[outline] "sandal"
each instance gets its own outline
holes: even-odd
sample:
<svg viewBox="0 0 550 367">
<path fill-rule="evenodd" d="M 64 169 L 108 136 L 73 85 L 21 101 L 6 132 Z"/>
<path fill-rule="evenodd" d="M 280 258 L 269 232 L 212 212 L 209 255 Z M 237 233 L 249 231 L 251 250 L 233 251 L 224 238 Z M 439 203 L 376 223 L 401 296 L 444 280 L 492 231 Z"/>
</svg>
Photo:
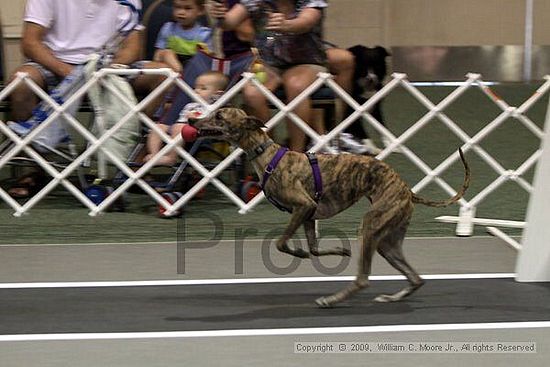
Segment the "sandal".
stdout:
<svg viewBox="0 0 550 367">
<path fill-rule="evenodd" d="M 21 199 L 27 198 L 34 195 L 43 188 L 46 184 L 46 178 L 43 172 L 33 172 L 20 177 L 17 181 L 10 189 L 9 187 L 8 193 L 11 197 Z"/>
</svg>

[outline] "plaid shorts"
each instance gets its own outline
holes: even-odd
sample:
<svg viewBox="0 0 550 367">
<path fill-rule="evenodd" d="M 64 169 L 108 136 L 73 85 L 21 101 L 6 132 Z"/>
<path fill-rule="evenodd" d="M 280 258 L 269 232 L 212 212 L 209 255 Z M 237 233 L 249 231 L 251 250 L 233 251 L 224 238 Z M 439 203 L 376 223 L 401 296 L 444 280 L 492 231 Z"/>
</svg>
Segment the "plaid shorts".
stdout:
<svg viewBox="0 0 550 367">
<path fill-rule="evenodd" d="M 28 61 L 22 65 L 29 66 L 37 69 L 45 81 L 46 89 L 48 91 L 56 87 L 63 79 L 62 77 L 58 76 L 46 68 L 42 65 L 33 61 Z M 143 69 L 145 64 L 149 61 L 141 60 L 133 63 L 128 66 L 129 68 L 136 69 Z M 124 77 L 129 81 L 131 81 L 137 77 L 136 75 L 129 75 Z"/>
<path fill-rule="evenodd" d="M 24 62 L 23 66 L 29 66 L 34 68 L 38 70 L 42 77 L 45 82 L 46 88 L 48 90 L 50 90 L 54 88 L 60 83 L 63 78 L 54 74 L 54 73 L 47 69 L 42 65 L 33 61 L 29 61 L 25 63 Z"/>
</svg>

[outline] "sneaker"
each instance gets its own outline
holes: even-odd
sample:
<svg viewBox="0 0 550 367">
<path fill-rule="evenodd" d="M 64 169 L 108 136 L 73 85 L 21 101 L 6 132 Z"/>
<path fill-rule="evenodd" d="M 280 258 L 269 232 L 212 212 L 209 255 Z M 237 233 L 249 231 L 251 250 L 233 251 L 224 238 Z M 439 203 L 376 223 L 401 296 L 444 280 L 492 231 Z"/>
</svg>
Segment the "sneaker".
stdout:
<svg viewBox="0 0 550 367">
<path fill-rule="evenodd" d="M 7 124 L 10 129 L 20 136 L 24 136 L 30 132 L 30 131 L 35 125 L 32 124 L 27 122 L 19 122 L 7 121 Z"/>
<path fill-rule="evenodd" d="M 365 139 L 361 141 L 355 138 L 352 134 L 346 133 L 341 133 L 339 137 L 340 144 L 341 150 L 354 154 L 369 154 L 376 155 L 382 151 L 369 139 Z"/>
<path fill-rule="evenodd" d="M 333 140 L 328 142 L 317 151 L 318 153 L 325 154 L 337 154 L 341 151 L 339 149 L 338 142 Z M 309 152 L 311 149 L 316 143 L 312 142 L 306 147 L 306 152 Z"/>
<path fill-rule="evenodd" d="M 383 137 L 382 140 L 383 143 L 386 148 L 391 145 L 392 141 L 388 138 L 387 137 Z M 395 153 L 403 153 L 403 151 L 400 146 L 397 146 L 393 148 L 392 152 Z"/>
<path fill-rule="evenodd" d="M 366 154 L 367 150 L 362 143 L 357 140 L 352 134 L 348 133 L 340 133 L 339 138 L 340 146 L 343 151 L 348 152 L 354 154 Z"/>
</svg>

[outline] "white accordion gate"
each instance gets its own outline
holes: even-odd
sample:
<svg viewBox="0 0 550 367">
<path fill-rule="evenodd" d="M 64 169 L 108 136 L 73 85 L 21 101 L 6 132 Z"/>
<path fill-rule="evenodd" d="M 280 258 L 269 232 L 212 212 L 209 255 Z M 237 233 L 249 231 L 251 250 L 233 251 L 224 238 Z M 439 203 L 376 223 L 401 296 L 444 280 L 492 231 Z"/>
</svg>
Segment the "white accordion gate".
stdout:
<svg viewBox="0 0 550 367">
<path fill-rule="evenodd" d="M 14 143 L 13 148 L 0 157 L 0 170 L 22 150 L 53 178 L 44 188 L 22 205 L 0 187 L 0 197 L 15 211 L 14 215 L 19 216 L 27 212 L 57 186 L 61 184 L 90 210 L 90 215 L 94 216 L 105 210 L 134 184 L 138 185 L 170 214 L 178 210 L 206 185 L 211 183 L 234 203 L 242 214 L 249 212 L 265 197 L 261 193 L 247 204 L 216 177 L 231 165 L 243 152 L 240 148 L 233 151 L 210 172 L 202 164 L 181 147 L 181 136 L 173 140 L 163 132 L 141 111 L 154 98 L 174 84 L 200 102 L 206 105 L 177 74 L 168 69 L 139 70 L 103 69 L 94 73 L 93 77 L 62 105 L 56 103 L 24 74 L 20 74 L 13 82 L 0 92 L 0 101 L 5 100 L 19 83 L 26 83 L 43 100 L 53 107 L 55 112 L 29 134 L 21 139 L 1 120 L 0 132 Z M 536 151 L 518 167 L 512 169 L 503 167 L 499 162 L 478 144 L 506 120 L 511 117 L 516 119 L 541 140 L 544 133 L 525 113 L 549 91 L 550 87 L 550 77 L 546 77 L 545 83 L 519 107 L 512 107 L 496 95 L 478 74 L 468 74 L 467 79 L 437 104 L 433 103 L 412 84 L 407 79 L 405 74 L 395 73 L 387 84 L 364 104 L 360 105 L 335 83 L 330 74 L 320 73 L 317 80 L 287 105 L 283 103 L 254 78 L 254 74 L 245 73 L 242 80 L 235 85 L 215 103 L 206 107 L 212 112 L 225 104 L 241 91 L 246 83 L 251 82 L 256 84 L 278 111 L 265 126 L 270 130 L 286 118 L 292 119 L 315 143 L 311 151 L 317 151 L 357 119 L 363 118 L 368 124 L 392 142 L 377 157 L 383 160 L 397 147 L 426 176 L 412 187 L 413 191 L 418 192 L 433 182 L 449 195 L 454 195 L 455 191 L 441 176 L 459 157 L 458 152 L 451 154 L 433 169 L 405 145 L 408 140 L 436 117 L 463 143 L 462 148 L 464 152 L 471 151 L 484 161 L 498 174 L 498 178 L 468 201 L 464 198 L 460 200 L 460 211 L 458 217 L 439 217 L 440 221 L 458 223 L 456 233 L 462 236 L 472 235 L 473 225 L 524 227 L 524 222 L 518 222 L 475 218 L 475 208 L 492 192 L 505 182 L 512 181 L 530 193 L 534 187 L 521 176 L 535 165 L 542 153 L 542 148 Z M 159 87 L 137 105 L 132 105 L 128 98 L 116 91 L 112 91 L 121 101 L 131 109 L 126 116 L 100 136 L 94 136 L 77 120 L 66 112 L 67 108 L 81 97 L 95 83 L 102 83 L 102 78 L 109 74 L 128 75 L 141 73 L 162 74 L 167 78 Z M 103 143 L 134 115 L 152 130 L 158 133 L 166 144 L 159 154 L 136 171 L 131 170 L 126 163 L 102 147 Z M 171 148 L 175 148 L 182 159 L 186 160 L 203 177 L 199 182 L 174 203 L 170 203 L 146 183 L 141 177 Z M 89 145 L 73 162 L 60 171 L 45 160 L 31 145 L 33 138 L 60 116 L 64 117 L 65 123 L 84 137 Z M 320 136 L 292 112 L 295 106 L 324 85 L 328 86 L 339 97 L 356 110 L 326 135 Z M 102 154 L 129 178 L 97 206 L 66 178 L 93 154 Z M 429 111 L 398 137 L 379 123 L 368 111 L 376 104 L 398 87 L 402 87 Z M 445 109 L 471 88 L 479 88 L 502 112 L 471 137 L 445 114 Z"/>
</svg>

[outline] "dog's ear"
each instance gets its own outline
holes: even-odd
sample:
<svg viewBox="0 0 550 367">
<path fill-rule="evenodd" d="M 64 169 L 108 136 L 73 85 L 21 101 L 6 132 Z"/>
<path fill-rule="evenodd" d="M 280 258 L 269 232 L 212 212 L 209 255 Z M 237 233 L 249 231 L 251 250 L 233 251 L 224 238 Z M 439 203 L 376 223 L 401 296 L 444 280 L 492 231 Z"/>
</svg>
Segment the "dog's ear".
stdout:
<svg viewBox="0 0 550 367">
<path fill-rule="evenodd" d="M 354 80 L 361 78 L 366 76 L 368 72 L 368 63 L 367 56 L 368 48 L 362 45 L 356 45 L 347 49 L 352 53 L 354 57 L 355 61 L 354 76 Z"/>
<path fill-rule="evenodd" d="M 253 116 L 247 116 L 244 121 L 243 126 L 245 129 L 254 130 L 259 129 L 263 127 L 265 127 L 264 123 L 259 119 Z"/>
<path fill-rule="evenodd" d="M 375 48 L 383 57 L 387 57 L 392 55 L 391 54 L 385 47 L 378 45 Z"/>
<path fill-rule="evenodd" d="M 367 48 L 368 47 L 366 47 L 362 45 L 354 45 L 356 46 L 349 47 L 347 50 L 349 51 L 356 57 L 362 53 L 364 53 Z"/>
</svg>

